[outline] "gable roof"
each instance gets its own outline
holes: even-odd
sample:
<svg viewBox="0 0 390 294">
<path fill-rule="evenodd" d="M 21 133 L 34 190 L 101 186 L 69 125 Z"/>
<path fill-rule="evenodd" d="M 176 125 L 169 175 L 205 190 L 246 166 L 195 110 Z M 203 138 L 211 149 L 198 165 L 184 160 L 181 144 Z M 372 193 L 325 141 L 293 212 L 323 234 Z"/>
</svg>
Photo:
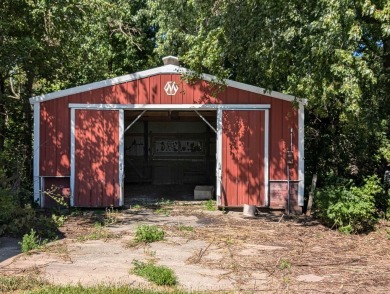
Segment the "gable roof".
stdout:
<svg viewBox="0 0 390 294">
<path fill-rule="evenodd" d="M 150 69 L 105 80 L 91 83 L 83 85 L 38 96 L 32 97 L 29 100 L 31 104 L 38 103 L 71 95 L 89 91 L 109 86 L 111 86 L 144 78 L 161 74 L 179 74 L 189 72 L 189 70 L 185 68 L 175 65 L 169 64 L 163 66 Z M 224 80 L 227 86 L 263 95 L 288 101 L 294 101 L 295 97 L 293 96 L 274 91 L 268 91 L 263 88 L 239 82 L 231 80 Z M 217 79 L 214 75 L 202 74 L 201 79 L 208 81 L 212 81 Z"/>
</svg>

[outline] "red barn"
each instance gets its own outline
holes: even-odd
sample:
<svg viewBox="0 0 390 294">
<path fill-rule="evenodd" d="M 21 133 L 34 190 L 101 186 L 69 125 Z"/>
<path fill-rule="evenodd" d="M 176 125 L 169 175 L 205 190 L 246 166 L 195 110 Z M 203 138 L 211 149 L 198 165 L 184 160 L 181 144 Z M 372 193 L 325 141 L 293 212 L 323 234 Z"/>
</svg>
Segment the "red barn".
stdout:
<svg viewBox="0 0 390 294">
<path fill-rule="evenodd" d="M 31 98 L 30 102 L 34 107 L 34 199 L 42 206 L 49 206 L 45 191 L 53 185 L 61 188 L 61 193 L 69 196 L 71 207 L 92 207 L 123 206 L 125 197 L 132 198 L 132 184 L 142 183 L 152 189 L 158 190 L 160 185 L 214 185 L 218 207 L 239 207 L 245 204 L 261 207 L 280 208 L 286 207 L 290 195 L 291 207 L 304 206 L 304 100 L 293 104 L 295 97 L 277 92 L 267 92 L 263 88 L 228 80 L 222 91 L 215 91 L 210 82 L 216 77 L 204 74 L 199 81 L 190 84 L 180 77 L 186 70 L 178 65 L 176 57 L 165 57 L 164 66 Z"/>
</svg>

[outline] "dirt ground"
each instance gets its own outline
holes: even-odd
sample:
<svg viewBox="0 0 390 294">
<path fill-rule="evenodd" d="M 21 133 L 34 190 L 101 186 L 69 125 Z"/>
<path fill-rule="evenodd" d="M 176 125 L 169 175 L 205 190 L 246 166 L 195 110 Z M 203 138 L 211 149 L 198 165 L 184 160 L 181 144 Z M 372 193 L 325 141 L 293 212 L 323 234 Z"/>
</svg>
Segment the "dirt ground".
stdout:
<svg viewBox="0 0 390 294">
<path fill-rule="evenodd" d="M 0 275 L 17 275 L 32 272 L 55 284 L 81 283 L 87 285 L 99 283 L 123 283 L 145 287 L 155 287 L 142 278 L 135 276 L 130 272 L 133 260 L 145 261 L 152 260 L 157 264 L 167 266 L 174 270 L 178 278 L 179 288 L 190 291 L 246 293 L 322 293 L 390 293 L 390 222 L 380 222 L 376 231 L 363 235 L 345 235 L 324 227 L 314 220 L 301 217 L 290 217 L 274 213 L 261 213 L 255 218 L 244 218 L 240 212 L 210 211 L 205 209 L 204 203 L 176 202 L 169 202 L 158 206 L 143 205 L 111 213 L 105 219 L 111 224 L 97 232 L 94 223 L 102 217 L 102 212 L 81 211 L 79 215 L 70 216 L 61 230 L 64 234 L 64 238 L 30 254 L 18 254 L 18 249 L 12 239 L 0 238 Z M 164 240 L 147 245 L 143 244 L 134 246 L 133 242 L 135 230 L 141 224 L 154 224 L 162 228 L 166 233 Z"/>
</svg>

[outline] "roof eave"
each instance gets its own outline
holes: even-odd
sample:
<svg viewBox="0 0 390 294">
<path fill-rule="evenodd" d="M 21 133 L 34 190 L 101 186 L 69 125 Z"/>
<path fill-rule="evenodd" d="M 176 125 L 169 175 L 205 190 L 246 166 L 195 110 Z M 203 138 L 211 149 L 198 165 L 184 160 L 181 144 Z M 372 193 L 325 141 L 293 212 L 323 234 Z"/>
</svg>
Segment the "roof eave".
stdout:
<svg viewBox="0 0 390 294">
<path fill-rule="evenodd" d="M 160 74 L 179 74 L 188 72 L 188 70 L 179 66 L 169 64 L 167 65 L 142 71 L 117 77 L 101 81 L 75 87 L 29 98 L 30 104 L 38 103 L 58 98 L 72 95 L 97 89 L 115 85 L 140 79 Z M 246 84 L 231 80 L 225 80 L 227 86 L 251 92 L 263 95 L 288 101 L 294 101 L 296 97 L 278 92 L 274 91 L 268 91 L 263 88 Z M 218 78 L 214 76 L 202 73 L 201 78 L 207 81 L 214 81 Z M 299 99 L 299 103 L 307 104 L 307 99 Z"/>
</svg>

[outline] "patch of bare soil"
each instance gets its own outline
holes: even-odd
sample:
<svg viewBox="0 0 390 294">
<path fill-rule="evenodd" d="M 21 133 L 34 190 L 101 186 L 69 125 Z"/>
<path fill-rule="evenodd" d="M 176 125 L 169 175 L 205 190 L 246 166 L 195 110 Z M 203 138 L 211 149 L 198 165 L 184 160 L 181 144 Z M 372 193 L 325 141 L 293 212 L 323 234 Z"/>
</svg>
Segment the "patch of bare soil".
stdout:
<svg viewBox="0 0 390 294">
<path fill-rule="evenodd" d="M 241 212 L 206 211 L 203 205 L 181 203 L 171 204 L 160 207 L 143 207 L 116 212 L 110 216 L 112 224 L 104 228 L 111 234 L 95 235 L 93 240 L 84 237 L 93 234 L 95 229 L 94 224 L 99 216 L 93 213 L 70 217 L 61 231 L 66 235 L 64 239 L 42 251 L 36 252 L 28 256 L 22 255 L 12 262 L 7 261 L 0 263 L 1 273 L 12 274 L 14 269 L 39 267 L 39 274 L 54 283 L 78 283 L 91 284 L 100 282 L 129 283 L 135 285 L 153 286 L 130 272 L 133 260 L 150 261 L 173 268 L 178 278 L 180 288 L 191 291 L 229 291 L 243 293 L 251 292 L 284 293 L 311 293 L 315 292 L 334 293 L 388 293 L 390 289 L 390 222 L 379 222 L 376 231 L 363 235 L 347 235 L 328 229 L 312 219 L 307 219 L 301 216 L 291 217 L 269 213 L 262 213 L 254 219 L 243 218 Z M 137 226 L 144 223 L 157 225 L 165 230 L 166 234 L 164 241 L 144 245 L 130 246 Z"/>
</svg>

